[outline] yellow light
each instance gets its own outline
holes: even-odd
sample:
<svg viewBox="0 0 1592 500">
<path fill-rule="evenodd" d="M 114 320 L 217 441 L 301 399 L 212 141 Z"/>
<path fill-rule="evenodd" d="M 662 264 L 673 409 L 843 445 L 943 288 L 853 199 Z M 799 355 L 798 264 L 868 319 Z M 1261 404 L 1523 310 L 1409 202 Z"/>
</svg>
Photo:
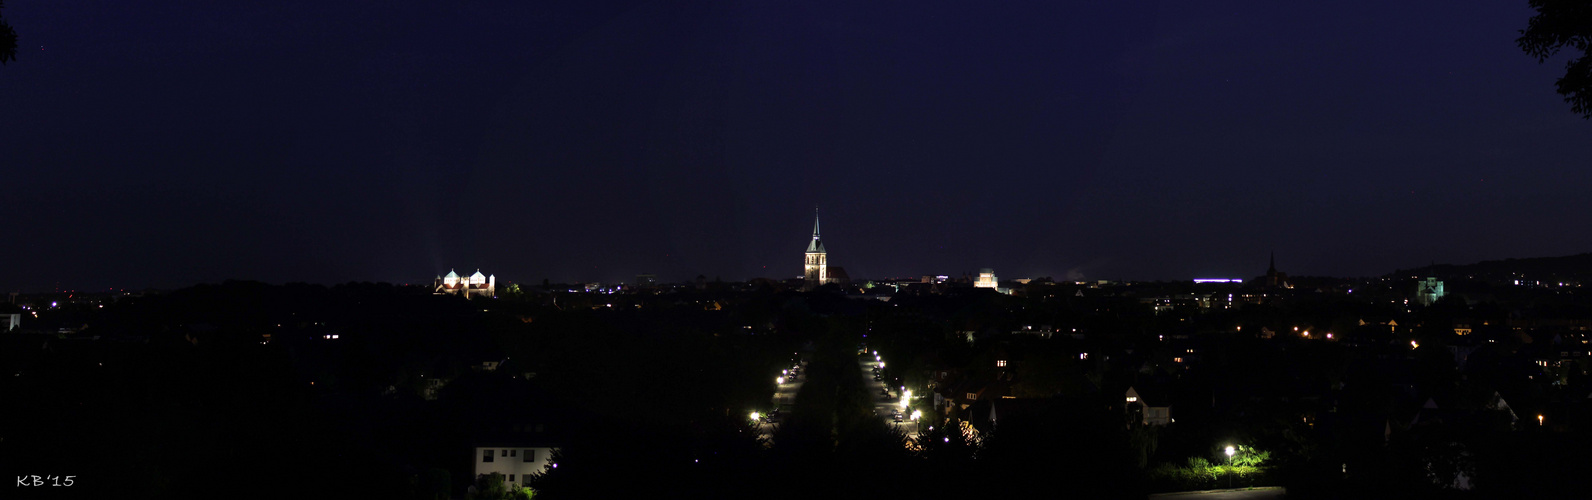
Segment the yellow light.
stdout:
<svg viewBox="0 0 1592 500">
<path fill-rule="evenodd" d="M 1412 349 L 1418 348 L 1419 346 L 1418 342 L 1415 340 L 1411 340 L 1410 343 L 1412 347 Z"/>
<path fill-rule="evenodd" d="M 1543 425 L 1544 417 L 1543 415 L 1539 414 L 1537 417 L 1539 421 L 1539 426 L 1542 425 Z"/>
<path fill-rule="evenodd" d="M 750 413 L 750 418 L 754 421 L 759 420 L 760 416 L 761 416 L 759 412 L 754 411 Z"/>
<path fill-rule="evenodd" d="M 785 381 L 784 377 L 777 377 L 776 380 L 777 384 L 783 384 L 786 382 Z"/>
</svg>

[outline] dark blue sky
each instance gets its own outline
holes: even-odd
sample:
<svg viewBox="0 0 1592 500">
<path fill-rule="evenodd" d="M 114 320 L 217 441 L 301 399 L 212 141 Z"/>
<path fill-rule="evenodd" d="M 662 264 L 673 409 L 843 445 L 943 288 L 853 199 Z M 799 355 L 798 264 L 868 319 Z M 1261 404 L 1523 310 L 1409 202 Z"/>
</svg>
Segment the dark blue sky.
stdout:
<svg viewBox="0 0 1592 500">
<path fill-rule="evenodd" d="M 822 207 L 830 262 L 860 277 L 954 274 L 992 266 L 1000 276 L 1151 279 L 1259 275 L 1273 249 L 1283 271 L 1301 275 L 1370 275 L 1427 263 L 1571 254 L 1592 250 L 1592 213 L 1585 209 L 1592 124 L 1575 116 L 1552 90 L 1564 60 L 1540 65 L 1513 45 L 1531 12 L 1521 1 L 1333 2 L 936 2 L 932 1 L 554 2 L 109 2 L 9 1 L 3 14 L 20 34 L 21 52 L 0 74 L 0 211 L 7 219 L 0 247 L 0 290 L 172 287 L 232 278 L 333 283 L 355 280 L 423 282 L 450 269 L 487 271 L 506 281 L 625 280 L 647 271 L 667 280 L 798 276 L 815 206 Z"/>
</svg>

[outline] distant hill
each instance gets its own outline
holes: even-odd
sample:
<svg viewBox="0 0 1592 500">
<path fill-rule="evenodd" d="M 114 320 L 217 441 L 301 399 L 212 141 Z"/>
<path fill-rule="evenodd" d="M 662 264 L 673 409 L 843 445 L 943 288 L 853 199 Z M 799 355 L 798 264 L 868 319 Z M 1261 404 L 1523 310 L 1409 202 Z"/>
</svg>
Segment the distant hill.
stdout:
<svg viewBox="0 0 1592 500">
<path fill-rule="evenodd" d="M 1494 260 L 1465 265 L 1445 264 L 1398 270 L 1387 277 L 1401 278 L 1434 276 L 1443 279 L 1469 279 L 1504 284 L 1513 284 L 1517 280 L 1527 283 L 1556 284 L 1561 282 L 1592 283 L 1592 252 L 1568 256 Z"/>
</svg>

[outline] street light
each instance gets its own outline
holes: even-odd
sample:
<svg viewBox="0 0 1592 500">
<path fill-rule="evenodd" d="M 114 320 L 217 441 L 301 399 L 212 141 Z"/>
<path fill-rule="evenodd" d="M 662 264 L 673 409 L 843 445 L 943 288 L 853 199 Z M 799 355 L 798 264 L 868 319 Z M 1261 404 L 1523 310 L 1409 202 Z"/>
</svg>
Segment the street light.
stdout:
<svg viewBox="0 0 1592 500">
<path fill-rule="evenodd" d="M 754 411 L 750 413 L 750 417 L 754 422 L 759 420 L 761 416 L 759 412 Z"/>
<path fill-rule="evenodd" d="M 1224 451 L 1228 459 L 1229 466 L 1231 466 L 1232 460 L 1236 452 L 1235 448 L 1232 446 L 1227 446 Z M 1229 488 L 1230 490 L 1233 486 L 1232 472 L 1230 467 L 1228 471 L 1229 483 Z"/>
<path fill-rule="evenodd" d="M 885 362 L 880 361 L 879 364 L 879 368 L 883 369 L 885 366 Z"/>
<path fill-rule="evenodd" d="M 777 384 L 784 384 L 785 382 L 785 378 L 783 377 L 777 377 L 776 380 Z"/>
<path fill-rule="evenodd" d="M 1537 417 L 1539 421 L 1539 426 L 1542 426 L 1543 424 L 1544 419 L 1544 415 L 1540 414 Z"/>
</svg>

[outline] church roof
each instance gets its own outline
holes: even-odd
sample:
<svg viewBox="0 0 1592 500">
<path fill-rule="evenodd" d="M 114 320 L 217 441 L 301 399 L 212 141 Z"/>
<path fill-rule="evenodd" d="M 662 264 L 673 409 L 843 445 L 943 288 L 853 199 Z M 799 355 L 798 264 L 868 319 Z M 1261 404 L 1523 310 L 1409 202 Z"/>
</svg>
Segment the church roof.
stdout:
<svg viewBox="0 0 1592 500">
<path fill-rule="evenodd" d="M 819 218 L 815 212 L 815 220 L 813 232 L 813 237 L 807 250 L 808 253 L 826 253 L 823 243 L 820 237 L 819 228 Z"/>
<path fill-rule="evenodd" d="M 453 270 L 449 270 L 451 271 L 444 277 L 447 278 L 457 278 L 459 277 Z"/>
<path fill-rule="evenodd" d="M 483 279 L 486 277 L 478 270 L 475 274 L 470 277 L 473 279 L 479 278 Z"/>
</svg>

